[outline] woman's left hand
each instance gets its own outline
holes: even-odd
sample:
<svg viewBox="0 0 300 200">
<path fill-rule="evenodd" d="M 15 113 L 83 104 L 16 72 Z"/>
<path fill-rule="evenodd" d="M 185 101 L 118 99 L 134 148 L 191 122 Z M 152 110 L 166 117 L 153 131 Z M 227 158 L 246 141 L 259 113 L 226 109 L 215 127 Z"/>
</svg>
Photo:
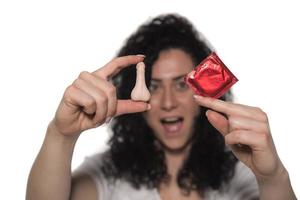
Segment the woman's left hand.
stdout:
<svg viewBox="0 0 300 200">
<path fill-rule="evenodd" d="M 237 158 L 251 169 L 259 181 L 269 181 L 281 175 L 285 170 L 283 165 L 278 156 L 270 131 L 268 119 L 267 115 L 260 108 L 227 102 L 217 99 L 199 96 L 195 95 L 195 99 L 198 104 L 209 109 L 206 114 L 210 123 L 224 136 L 225 142 L 231 149 Z"/>
</svg>

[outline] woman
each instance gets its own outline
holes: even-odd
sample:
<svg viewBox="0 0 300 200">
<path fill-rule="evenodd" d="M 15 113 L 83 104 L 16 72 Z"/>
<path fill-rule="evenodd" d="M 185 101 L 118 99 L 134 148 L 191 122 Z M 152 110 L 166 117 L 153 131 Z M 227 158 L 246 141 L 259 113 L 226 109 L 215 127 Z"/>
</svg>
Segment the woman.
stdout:
<svg viewBox="0 0 300 200">
<path fill-rule="evenodd" d="M 28 182 L 27 199 L 179 199 L 296 199 L 290 184 L 288 173 L 278 157 L 271 136 L 267 116 L 261 109 L 229 102 L 231 96 L 229 92 L 218 100 L 193 95 L 193 91 L 184 84 L 184 77 L 197 64 L 211 53 L 211 49 L 187 20 L 177 15 L 164 15 L 156 18 L 140 27 L 128 40 L 115 59 L 93 73 L 83 72 L 66 90 L 53 120 L 49 125 L 43 146 L 32 168 Z M 72 153 L 77 139 L 84 130 L 97 127 L 110 120 L 113 132 L 108 151 L 88 158 L 71 176 L 71 163 Z M 135 102 L 130 100 L 130 93 L 135 83 L 135 65 L 143 61 L 146 65 L 146 82 L 152 96 L 149 102 Z M 230 146 L 227 149 L 225 143 Z"/>
</svg>

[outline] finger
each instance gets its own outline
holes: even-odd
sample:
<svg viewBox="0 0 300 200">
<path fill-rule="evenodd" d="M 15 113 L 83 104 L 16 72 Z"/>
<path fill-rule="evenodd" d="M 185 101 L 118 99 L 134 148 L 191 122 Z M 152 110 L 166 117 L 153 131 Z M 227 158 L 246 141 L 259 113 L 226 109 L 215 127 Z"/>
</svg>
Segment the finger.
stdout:
<svg viewBox="0 0 300 200">
<path fill-rule="evenodd" d="M 76 112 L 78 109 L 78 107 L 82 107 L 84 112 L 90 115 L 91 114 L 95 113 L 96 109 L 97 108 L 96 103 L 92 97 L 81 90 L 71 85 L 66 90 L 65 95 L 64 93 L 65 104 L 74 108 Z M 71 110 L 71 111 L 73 115 L 74 110 Z"/>
<path fill-rule="evenodd" d="M 79 78 L 74 82 L 74 86 L 82 90 L 93 98 L 96 103 L 96 112 L 94 113 L 95 115 L 93 119 L 93 123 L 96 124 L 104 122 L 106 118 L 106 115 L 108 107 L 107 108 L 108 102 L 108 98 L 105 93 L 97 88 L 91 84 L 88 83 L 84 80 Z"/>
<path fill-rule="evenodd" d="M 229 130 L 229 124 L 228 119 L 219 113 L 211 110 L 208 110 L 206 113 L 208 120 L 212 125 L 213 126 L 224 136 L 228 134 Z"/>
<path fill-rule="evenodd" d="M 258 151 L 263 149 L 266 145 L 267 144 L 270 137 L 269 134 L 262 134 L 251 131 L 245 130 L 237 130 L 231 132 L 225 136 L 225 143 L 228 145 L 240 145 L 240 144 L 249 146 L 253 150 Z"/>
<path fill-rule="evenodd" d="M 269 132 L 269 128 L 268 123 L 263 122 L 255 120 L 250 118 L 238 116 L 229 116 L 230 131 L 233 130 L 238 130 L 242 129 L 247 130 L 251 130 L 251 131 L 264 133 L 265 132 Z"/>
<path fill-rule="evenodd" d="M 261 120 L 265 120 L 265 117 L 263 112 L 258 108 L 248 106 L 239 104 L 235 104 L 231 102 L 228 102 L 213 98 L 200 96 L 198 95 L 194 95 L 194 97 L 197 103 L 201 106 L 209 108 L 215 111 L 223 113 L 227 115 L 238 115 L 250 118 L 253 118 Z"/>
<path fill-rule="evenodd" d="M 115 115 L 116 111 L 117 103 L 116 90 L 114 86 L 110 83 L 109 82 L 94 75 L 88 72 L 82 72 L 79 77 L 87 82 L 91 84 L 97 88 L 105 93 L 108 99 L 108 103 L 107 108 L 106 118 L 110 118 Z"/>
<path fill-rule="evenodd" d="M 126 67 L 131 65 L 136 64 L 143 61 L 145 57 L 146 56 L 140 55 L 128 55 L 130 56 L 125 56 L 116 58 L 111 61 L 101 68 L 93 72 L 94 75 L 101 77 L 105 79 L 108 79 L 115 75 L 122 69 Z"/>
<path fill-rule="evenodd" d="M 143 112 L 149 110 L 151 108 L 150 104 L 143 102 L 138 102 L 130 100 L 118 100 L 117 107 L 117 109 L 116 116 L 124 114 L 131 113 Z"/>
</svg>

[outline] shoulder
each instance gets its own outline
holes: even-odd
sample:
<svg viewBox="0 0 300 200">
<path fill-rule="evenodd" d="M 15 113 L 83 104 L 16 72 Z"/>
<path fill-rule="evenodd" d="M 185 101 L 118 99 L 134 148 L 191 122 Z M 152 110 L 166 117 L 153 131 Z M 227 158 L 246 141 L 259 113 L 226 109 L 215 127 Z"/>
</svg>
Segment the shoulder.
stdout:
<svg viewBox="0 0 300 200">
<path fill-rule="evenodd" d="M 83 184 L 88 184 L 92 183 L 95 191 L 96 191 L 99 200 L 108 199 L 116 199 L 133 200 L 142 199 L 144 200 L 157 199 L 157 195 L 155 190 L 151 190 L 144 187 L 137 189 L 132 186 L 128 181 L 121 179 L 115 179 L 105 176 L 101 168 L 106 163 L 104 162 L 109 162 L 110 156 L 108 152 L 99 153 L 85 158 L 84 162 L 74 171 L 73 175 L 75 182 L 81 182 L 78 187 Z"/>
<path fill-rule="evenodd" d="M 105 158 L 108 157 L 108 152 L 100 152 L 102 153 L 97 153 L 90 156 L 85 157 L 85 158 L 82 164 L 76 169 L 75 169 L 74 173 L 78 174 L 79 173 L 89 174 L 98 175 L 96 174 L 100 175 L 101 173 L 101 168 L 103 165 Z"/>
<path fill-rule="evenodd" d="M 72 176 L 71 191 L 70 199 L 75 200 L 85 199 L 88 200 L 97 200 L 98 198 L 98 194 L 97 190 L 96 185 L 90 176 L 83 174 L 75 174 Z"/>
<path fill-rule="evenodd" d="M 103 175 L 101 171 L 101 167 L 103 164 L 103 160 L 107 154 L 106 152 L 103 153 L 99 153 L 86 157 L 83 162 L 78 168 L 73 171 L 72 176 L 72 196 L 76 197 L 80 196 L 85 197 L 81 199 L 90 199 L 86 196 L 84 195 L 92 194 L 97 198 L 90 198 L 93 199 L 106 199 L 106 195 L 105 198 L 100 198 L 100 193 L 101 195 L 102 196 L 108 194 L 108 185 L 107 181 Z M 78 199 L 76 198 L 71 198 L 74 199 Z"/>
</svg>

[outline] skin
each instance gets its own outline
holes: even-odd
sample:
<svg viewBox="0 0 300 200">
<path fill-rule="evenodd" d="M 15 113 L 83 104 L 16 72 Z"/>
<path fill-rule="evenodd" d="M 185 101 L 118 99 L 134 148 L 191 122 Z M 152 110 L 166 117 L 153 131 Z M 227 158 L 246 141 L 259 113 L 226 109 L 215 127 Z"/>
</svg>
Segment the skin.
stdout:
<svg viewBox="0 0 300 200">
<path fill-rule="evenodd" d="M 184 76 L 191 71 L 194 65 L 190 56 L 181 50 L 175 49 L 160 52 L 159 57 L 153 66 L 151 85 L 150 83 L 151 98 L 149 103 L 151 104 L 151 109 L 144 115 L 147 122 L 160 142 L 162 143 L 166 151 L 177 151 L 185 147 L 192 135 L 192 131 L 194 119 L 199 113 L 199 107 L 193 98 L 193 91 L 184 83 Z M 184 118 L 183 124 L 181 130 L 175 136 L 169 137 L 165 134 L 165 131 L 161 122 L 161 118 L 170 117 L 173 116 L 179 116 Z"/>
<path fill-rule="evenodd" d="M 65 91 L 54 118 L 50 123 L 48 127 L 44 142 L 30 172 L 27 185 L 26 199 L 31 200 L 48 200 L 52 199 L 61 200 L 78 199 L 96 200 L 98 194 L 93 181 L 86 175 L 74 173 L 72 176 L 71 169 L 71 164 L 72 156 L 76 141 L 81 133 L 88 129 L 97 127 L 110 119 L 111 117 L 127 113 L 142 112 L 150 108 L 148 104 L 144 102 L 135 102 L 131 100 L 118 100 L 116 97 L 116 92 L 115 88 L 108 80 L 122 69 L 132 64 L 136 64 L 144 60 L 144 56 L 124 56 L 113 60 L 101 68 L 92 73 L 86 72 L 82 72 L 79 76 Z"/>
<path fill-rule="evenodd" d="M 113 117 L 121 114 L 148 111 L 145 117 L 161 142 L 165 147 L 167 167 L 172 178 L 169 183 L 163 184 L 158 187 L 161 199 L 200 199 L 202 198 L 193 192 L 188 196 L 182 196 L 174 178 L 183 162 L 190 146 L 186 144 L 191 135 L 192 118 L 196 115 L 197 105 L 207 107 L 211 109 L 207 114 L 209 120 L 224 136 L 226 142 L 241 161 L 245 163 L 253 172 L 257 178 L 260 188 L 261 199 L 284 199 L 288 200 L 296 198 L 291 187 L 288 174 L 277 155 L 272 139 L 266 114 L 257 108 L 200 97 L 193 99 L 193 95 L 187 90 L 183 90 L 187 97 L 181 98 L 177 93 L 173 78 L 177 76 L 182 69 L 175 70 L 178 63 L 185 64 L 187 69 L 191 69 L 191 58 L 182 51 L 173 50 L 160 53 L 160 59 L 155 63 L 153 77 L 160 78 L 164 92 L 155 94 L 150 102 L 153 110 L 159 112 L 156 114 L 151 111 L 149 105 L 144 102 L 136 102 L 129 100 L 117 100 L 115 88 L 108 80 L 123 68 L 143 61 L 144 56 L 127 56 L 116 58 L 101 68 L 92 73 L 82 72 L 76 80 L 66 89 L 54 118 L 50 123 L 41 149 L 32 167 L 28 180 L 26 199 L 31 200 L 39 199 L 74 200 L 81 199 L 94 200 L 98 198 L 97 190 L 93 181 L 86 174 L 71 173 L 71 163 L 73 151 L 77 140 L 80 134 L 87 129 L 98 127 Z M 164 113 L 183 113 L 185 119 L 181 134 L 178 138 L 170 140 L 164 137 L 156 119 Z M 168 71 L 177 72 L 173 74 L 163 73 L 161 65 L 164 61 L 175 67 Z M 182 109 L 183 103 L 187 103 L 185 108 L 192 112 L 187 116 Z M 220 113 L 226 114 L 227 118 L 223 117 Z M 162 102 L 160 107 L 157 101 Z M 240 143 L 242 147 L 235 145 Z"/>
<path fill-rule="evenodd" d="M 164 149 L 168 171 L 171 177 L 170 181 L 166 183 L 161 183 L 158 190 L 162 199 L 201 199 L 197 192 L 191 192 L 188 196 L 183 194 L 176 182 L 177 174 L 188 153 L 190 145 L 190 141 L 193 131 L 194 118 L 199 114 L 199 107 L 193 97 L 193 91 L 184 83 L 184 76 L 192 70 L 195 64 L 194 64 L 190 55 L 179 49 L 169 49 L 171 50 L 161 51 L 157 60 L 153 65 L 151 82 L 150 86 L 151 96 L 150 103 L 152 108 L 144 114 L 144 116 L 147 122 L 152 129 L 162 148 Z M 166 135 L 165 131 L 161 122 L 161 118 L 172 117 L 177 116 L 183 117 L 183 124 L 180 130 L 175 135 L 171 136 Z"/>
<path fill-rule="evenodd" d="M 297 199 L 292 188 L 287 171 L 280 160 L 275 147 L 271 134 L 267 115 L 260 108 L 243 105 L 195 95 L 194 98 L 199 105 L 209 108 L 206 114 L 211 124 L 224 136 L 226 144 L 230 146 L 231 149 L 238 159 L 251 169 L 256 177 L 259 186 L 260 194 L 260 199 L 270 199 L 274 200 L 287 199 Z M 219 113 L 223 113 L 227 116 L 225 117 Z"/>
</svg>

